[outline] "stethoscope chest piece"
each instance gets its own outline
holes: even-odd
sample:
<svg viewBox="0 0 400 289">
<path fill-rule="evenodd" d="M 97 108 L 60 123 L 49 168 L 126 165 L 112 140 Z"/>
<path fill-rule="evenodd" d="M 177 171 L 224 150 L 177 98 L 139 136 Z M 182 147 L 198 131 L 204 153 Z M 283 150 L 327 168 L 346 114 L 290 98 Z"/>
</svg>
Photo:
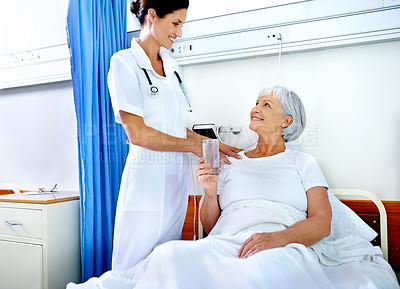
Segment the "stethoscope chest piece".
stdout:
<svg viewBox="0 0 400 289">
<path fill-rule="evenodd" d="M 158 96 L 158 91 L 159 91 L 157 86 L 153 85 L 149 76 L 146 70 L 147 69 L 142 68 L 143 72 L 144 72 L 149 83 L 149 90 L 148 92 L 149 96 L 156 97 Z"/>
<path fill-rule="evenodd" d="M 153 85 L 150 85 L 149 90 L 149 95 L 153 97 L 157 97 L 158 94 L 158 90 L 159 91 L 157 87 Z"/>
</svg>

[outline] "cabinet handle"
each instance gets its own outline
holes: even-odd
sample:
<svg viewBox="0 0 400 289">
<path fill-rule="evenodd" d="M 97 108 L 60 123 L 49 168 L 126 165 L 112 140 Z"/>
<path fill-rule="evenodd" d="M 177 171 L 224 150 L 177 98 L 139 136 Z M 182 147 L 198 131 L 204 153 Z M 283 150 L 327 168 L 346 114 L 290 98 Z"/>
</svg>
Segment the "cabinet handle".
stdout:
<svg viewBox="0 0 400 289">
<path fill-rule="evenodd" d="M 4 224 L 8 226 L 10 226 L 23 225 L 21 222 L 11 221 L 4 221 Z"/>
</svg>

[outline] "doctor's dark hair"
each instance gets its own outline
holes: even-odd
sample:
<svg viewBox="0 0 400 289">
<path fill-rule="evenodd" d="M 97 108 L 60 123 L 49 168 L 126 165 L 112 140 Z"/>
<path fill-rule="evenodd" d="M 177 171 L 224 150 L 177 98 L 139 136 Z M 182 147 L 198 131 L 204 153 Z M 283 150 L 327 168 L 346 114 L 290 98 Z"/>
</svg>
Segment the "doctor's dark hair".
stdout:
<svg viewBox="0 0 400 289">
<path fill-rule="evenodd" d="M 282 134 L 285 142 L 293 141 L 299 137 L 305 129 L 306 123 L 306 117 L 305 110 L 303 104 L 301 100 L 296 93 L 282 86 L 272 86 L 274 87 L 267 88 L 261 91 L 259 95 L 259 98 L 263 96 L 272 94 L 274 98 L 279 99 L 284 115 L 293 117 L 293 121 L 290 125 L 283 129 Z"/>
<path fill-rule="evenodd" d="M 133 14 L 136 15 L 141 25 L 144 23 L 145 17 L 147 14 L 149 9 L 152 8 L 156 11 L 158 17 L 162 18 L 166 15 L 180 9 L 187 9 L 189 5 L 189 0 L 136 0 L 131 3 L 130 9 Z"/>
</svg>

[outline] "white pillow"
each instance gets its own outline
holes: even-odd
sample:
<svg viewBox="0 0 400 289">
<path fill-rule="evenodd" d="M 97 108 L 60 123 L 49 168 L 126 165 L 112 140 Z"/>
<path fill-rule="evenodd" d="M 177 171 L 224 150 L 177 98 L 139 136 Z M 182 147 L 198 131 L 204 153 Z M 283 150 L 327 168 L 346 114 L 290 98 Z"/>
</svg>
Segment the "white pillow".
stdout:
<svg viewBox="0 0 400 289">
<path fill-rule="evenodd" d="M 332 241 L 337 239 L 351 235 L 356 235 L 361 237 L 365 239 L 369 242 L 376 238 L 378 234 L 368 225 L 353 211 L 339 200 L 329 189 L 328 192 L 329 199 L 332 209 L 331 234 L 323 240 Z"/>
</svg>

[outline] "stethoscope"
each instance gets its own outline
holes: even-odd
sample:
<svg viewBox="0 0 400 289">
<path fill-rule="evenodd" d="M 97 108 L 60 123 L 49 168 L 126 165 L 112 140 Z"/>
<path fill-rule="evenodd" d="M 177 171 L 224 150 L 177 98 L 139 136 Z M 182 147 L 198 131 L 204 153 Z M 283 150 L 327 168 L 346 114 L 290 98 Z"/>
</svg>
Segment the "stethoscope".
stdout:
<svg viewBox="0 0 400 289">
<path fill-rule="evenodd" d="M 149 85 L 149 95 L 153 97 L 157 97 L 158 95 L 159 90 L 157 86 L 153 85 L 149 75 L 145 68 L 142 68 L 143 71 L 148 81 Z M 185 86 L 180 77 L 177 71 L 173 71 L 176 76 L 178 80 L 179 84 L 180 87 L 185 96 L 188 106 L 188 111 L 191 112 L 192 112 L 192 108 L 188 98 L 188 93 Z"/>
</svg>

